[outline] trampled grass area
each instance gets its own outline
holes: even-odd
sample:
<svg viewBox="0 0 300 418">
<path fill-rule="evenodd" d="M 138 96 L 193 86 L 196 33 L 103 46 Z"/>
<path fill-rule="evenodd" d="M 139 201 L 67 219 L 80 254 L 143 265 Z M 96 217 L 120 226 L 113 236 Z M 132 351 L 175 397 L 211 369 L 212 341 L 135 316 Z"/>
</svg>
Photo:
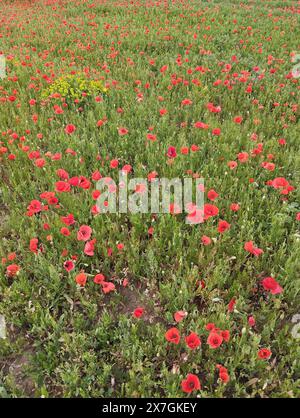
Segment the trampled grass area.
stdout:
<svg viewBox="0 0 300 418">
<path fill-rule="evenodd" d="M 2 337 L 0 341 L 0 397 L 195 397 L 299 397 L 299 276 L 299 133 L 300 7 L 296 1 L 160 1 L 93 0 L 59 1 L 2 1 L 0 5 L 0 52 L 6 63 L 6 77 L 0 80 L 1 244 L 0 307 Z M 205 189 L 204 224 L 187 224 L 184 214 L 103 214 L 97 208 L 97 180 L 109 176 L 117 182 L 121 168 L 128 173 L 128 178 L 178 178 L 203 178 Z"/>
</svg>

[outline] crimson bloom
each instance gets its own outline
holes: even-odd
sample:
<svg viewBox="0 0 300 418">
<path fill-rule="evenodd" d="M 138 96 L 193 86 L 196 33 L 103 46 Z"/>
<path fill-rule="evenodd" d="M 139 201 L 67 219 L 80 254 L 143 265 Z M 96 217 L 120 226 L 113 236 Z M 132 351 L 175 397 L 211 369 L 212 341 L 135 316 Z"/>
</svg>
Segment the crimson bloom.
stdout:
<svg viewBox="0 0 300 418">
<path fill-rule="evenodd" d="M 120 136 L 124 136 L 124 135 L 128 134 L 129 130 L 124 127 L 120 127 L 118 130 L 118 132 Z"/>
<path fill-rule="evenodd" d="M 263 348 L 258 351 L 258 357 L 261 359 L 269 359 L 271 357 L 272 353 L 269 349 L 265 348 Z"/>
<path fill-rule="evenodd" d="M 234 116 L 234 121 L 237 125 L 238 124 L 242 123 L 243 119 L 243 117 L 241 116 L 236 116 L 235 118 Z"/>
<path fill-rule="evenodd" d="M 36 255 L 38 252 L 38 239 L 36 238 L 32 238 L 30 241 L 29 247 L 31 252 L 35 253 Z"/>
<path fill-rule="evenodd" d="M 188 393 L 190 393 L 194 391 L 197 391 L 201 389 L 201 384 L 199 379 L 196 375 L 192 374 L 188 374 L 186 378 L 181 383 L 181 385 L 183 392 Z"/>
<path fill-rule="evenodd" d="M 223 341 L 223 337 L 216 332 L 214 331 L 212 331 L 209 335 L 207 340 L 207 344 L 211 347 L 209 348 L 215 349 L 219 347 L 222 343 Z"/>
<path fill-rule="evenodd" d="M 92 239 L 94 240 L 87 241 L 84 248 L 84 253 L 89 256 L 93 256 L 94 254 L 95 249 L 96 239 Z"/>
<path fill-rule="evenodd" d="M 78 234 L 77 232 L 77 237 L 78 241 L 88 241 L 90 239 L 92 232 L 92 228 L 87 225 L 82 225 L 79 229 Z"/>
<path fill-rule="evenodd" d="M 175 158 L 177 155 L 176 148 L 173 146 L 171 146 L 168 148 L 167 155 L 170 158 Z"/>
<path fill-rule="evenodd" d="M 215 128 L 212 130 L 212 134 L 215 136 L 219 136 L 221 133 L 221 129 L 219 128 Z"/>
<path fill-rule="evenodd" d="M 219 370 L 219 379 L 224 383 L 228 383 L 230 379 L 227 368 L 225 368 L 225 367 L 221 365 L 217 365 L 217 369 Z"/>
<path fill-rule="evenodd" d="M 73 261 L 72 260 L 68 260 L 64 262 L 64 267 L 67 272 L 69 272 L 73 270 L 75 266 Z"/>
<path fill-rule="evenodd" d="M 255 247 L 253 241 L 250 241 L 245 243 L 244 248 L 245 250 L 257 257 L 262 254 L 263 254 L 264 251 L 261 249 L 257 247 Z"/>
<path fill-rule="evenodd" d="M 75 125 L 71 124 L 68 124 L 65 128 L 65 132 L 68 134 L 73 134 L 71 133 L 75 132 L 76 128 Z"/>
<path fill-rule="evenodd" d="M 171 342 L 175 344 L 179 344 L 180 340 L 180 334 L 177 328 L 173 327 L 174 328 L 170 328 L 165 334 L 165 337 L 168 342 Z"/>
<path fill-rule="evenodd" d="M 70 190 L 70 184 L 64 181 L 58 181 L 57 183 L 56 181 L 55 188 L 56 186 L 56 191 L 61 193 L 64 192 L 69 192 Z"/>
<path fill-rule="evenodd" d="M 8 277 L 12 277 L 16 276 L 20 269 L 20 267 L 16 264 L 12 264 L 8 266 L 7 265 L 6 272 L 6 273 Z"/>
<path fill-rule="evenodd" d="M 40 201 L 36 200 L 32 200 L 26 209 L 30 212 L 34 214 L 39 213 L 42 209 L 42 205 Z"/>
<path fill-rule="evenodd" d="M 190 349 L 195 349 L 201 345 L 201 341 L 199 337 L 196 333 L 192 332 L 185 338 L 185 341 L 187 345 Z"/>
<path fill-rule="evenodd" d="M 251 315 L 248 319 L 248 323 L 250 327 L 251 325 L 251 327 L 255 326 L 255 324 L 256 322 L 254 317 L 252 316 Z"/>
<path fill-rule="evenodd" d="M 115 286 L 114 284 L 110 282 L 105 282 L 105 281 L 101 283 L 103 292 L 106 294 L 115 290 Z"/>
<path fill-rule="evenodd" d="M 220 195 L 213 189 L 212 189 L 208 191 L 207 196 L 209 200 L 213 201 Z"/>
<path fill-rule="evenodd" d="M 277 177 L 279 178 L 275 178 L 272 182 L 272 186 L 276 189 L 284 189 L 288 187 L 289 185 L 289 183 L 285 178 L 281 177 Z"/>
<path fill-rule="evenodd" d="M 262 280 L 262 284 L 265 290 L 270 292 L 270 293 L 274 295 L 282 293 L 283 291 L 282 287 L 279 284 L 273 277 L 267 277 Z"/>
<path fill-rule="evenodd" d="M 201 243 L 202 241 L 203 245 L 207 246 L 211 244 L 212 241 L 211 238 L 205 235 L 204 234 L 201 238 Z"/>
<path fill-rule="evenodd" d="M 209 127 L 209 125 L 203 122 L 199 121 L 195 123 L 194 126 L 195 128 L 202 129 L 208 129 Z"/>
<path fill-rule="evenodd" d="M 234 308 L 236 304 L 236 299 L 234 298 L 232 298 L 229 303 L 228 306 L 228 312 L 233 312 Z"/>
<path fill-rule="evenodd" d="M 207 218 L 212 217 L 218 215 L 219 211 L 218 207 L 214 205 L 210 204 L 205 204 L 204 207 L 204 211 L 205 219 L 209 219 Z"/>
<path fill-rule="evenodd" d="M 105 276 L 103 274 L 99 273 L 100 274 L 96 274 L 94 278 L 94 283 L 98 284 L 102 284 L 105 280 Z"/>
<path fill-rule="evenodd" d="M 230 228 L 231 225 L 226 221 L 224 220 L 220 220 L 218 226 L 218 231 L 219 233 L 223 233 Z"/>
<path fill-rule="evenodd" d="M 139 318 L 143 315 L 144 311 L 144 308 L 140 307 L 138 307 L 134 310 L 133 315 L 135 318 Z"/>
</svg>

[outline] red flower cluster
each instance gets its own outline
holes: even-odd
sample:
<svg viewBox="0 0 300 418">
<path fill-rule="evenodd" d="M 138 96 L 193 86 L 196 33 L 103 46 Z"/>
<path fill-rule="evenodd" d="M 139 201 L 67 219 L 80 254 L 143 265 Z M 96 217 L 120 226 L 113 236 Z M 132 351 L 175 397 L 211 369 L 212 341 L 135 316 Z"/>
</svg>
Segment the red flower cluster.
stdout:
<svg viewBox="0 0 300 418">
<path fill-rule="evenodd" d="M 210 331 L 209 332 L 209 335 L 207 339 L 207 343 L 210 347 L 211 349 L 215 349 L 221 346 L 224 341 L 229 343 L 230 337 L 230 333 L 228 330 L 224 330 L 224 331 L 216 327 L 214 323 L 210 323 L 206 326 L 206 330 Z"/>
</svg>

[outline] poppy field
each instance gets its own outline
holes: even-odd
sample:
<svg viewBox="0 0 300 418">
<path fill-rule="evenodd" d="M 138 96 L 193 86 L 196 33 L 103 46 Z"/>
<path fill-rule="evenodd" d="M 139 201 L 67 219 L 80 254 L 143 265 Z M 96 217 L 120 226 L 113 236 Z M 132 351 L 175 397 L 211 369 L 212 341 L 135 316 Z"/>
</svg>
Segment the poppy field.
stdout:
<svg viewBox="0 0 300 418">
<path fill-rule="evenodd" d="M 0 164 L 1 180 L 0 203 L 0 397 L 219 398 L 300 397 L 300 230 L 299 178 L 300 160 L 300 5 L 298 1 L 278 0 L 223 1 L 171 0 L 0 0 Z M 201 217 L 201 222 L 188 222 L 171 197 L 168 213 L 104 212 L 96 204 L 102 193 L 97 185 L 101 179 L 117 182 L 120 171 L 130 178 L 146 179 L 149 185 L 159 178 L 203 180 L 204 205 L 201 211 L 192 205 L 187 218 Z M 146 196 L 148 189 L 141 182 L 134 190 L 140 196 Z M 109 190 L 116 194 L 122 184 Z"/>
</svg>

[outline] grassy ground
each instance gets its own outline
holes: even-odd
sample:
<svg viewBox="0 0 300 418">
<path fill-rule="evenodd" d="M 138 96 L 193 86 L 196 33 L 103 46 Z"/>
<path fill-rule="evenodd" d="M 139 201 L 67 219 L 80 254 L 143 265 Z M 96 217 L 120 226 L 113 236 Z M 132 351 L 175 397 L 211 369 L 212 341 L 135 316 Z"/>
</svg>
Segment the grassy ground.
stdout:
<svg viewBox="0 0 300 418">
<path fill-rule="evenodd" d="M 193 390 L 189 396 L 212 397 L 300 397 L 299 344 L 292 319 L 299 312 L 299 169 L 299 78 L 293 77 L 293 53 L 300 53 L 299 28 L 299 3 L 291 1 L 249 1 L 241 5 L 235 1 L 91 1 L 2 1 L 0 5 L 0 52 L 6 55 L 7 75 L 0 83 L 1 240 L 0 313 L 5 317 L 7 338 L 0 340 L 0 396 L 93 397 L 186 397 L 181 385 L 189 373 L 198 377 L 202 390 Z M 131 177 L 145 177 L 155 171 L 159 177 L 201 176 L 205 179 L 206 203 L 218 207 L 219 213 L 199 225 L 187 225 L 183 215 L 95 214 L 91 209 L 95 204 L 96 172 L 118 179 L 118 168 L 111 168 L 117 159 L 120 168 L 129 163 L 132 167 Z M 101 81 L 109 93 L 87 96 L 74 103 L 75 93 L 64 102 L 59 98 L 46 98 L 50 84 L 68 74 Z M 82 224 L 92 227 L 92 239 L 96 239 L 94 255 L 87 255 L 77 233 Z M 191 350 L 184 338 L 194 331 L 201 339 L 202 345 Z M 109 292 L 92 279 L 100 272 L 115 288 Z M 179 344 L 167 341 L 165 333 L 175 326 L 181 337 Z M 224 339 L 220 347 L 212 348 L 208 337 L 214 334 Z M 80 271 L 88 275 L 85 287 L 75 283 Z M 231 226 L 224 233 L 218 230 L 219 220 L 226 220 Z M 68 184 L 72 177 L 70 191 L 60 192 L 59 180 Z M 264 252 L 258 255 L 244 244 L 250 241 Z M 66 226 L 62 218 L 74 214 L 74 223 Z M 170 146 L 176 147 L 177 157 L 169 158 L 167 153 Z M 273 277 L 279 285 L 266 286 L 266 277 Z M 133 313 L 138 306 L 145 309 L 138 319 Z M 184 311 L 183 321 L 173 318 L 177 311 Z M 66 260 L 74 261 L 74 269 L 67 272 Z M 74 133 L 66 133 L 67 125 L 75 125 Z M 209 245 L 204 245 L 203 235 L 212 239 Z M 218 197 L 212 200 L 211 190 L 216 190 Z M 82 179 L 76 187 L 74 177 Z"/>
</svg>

